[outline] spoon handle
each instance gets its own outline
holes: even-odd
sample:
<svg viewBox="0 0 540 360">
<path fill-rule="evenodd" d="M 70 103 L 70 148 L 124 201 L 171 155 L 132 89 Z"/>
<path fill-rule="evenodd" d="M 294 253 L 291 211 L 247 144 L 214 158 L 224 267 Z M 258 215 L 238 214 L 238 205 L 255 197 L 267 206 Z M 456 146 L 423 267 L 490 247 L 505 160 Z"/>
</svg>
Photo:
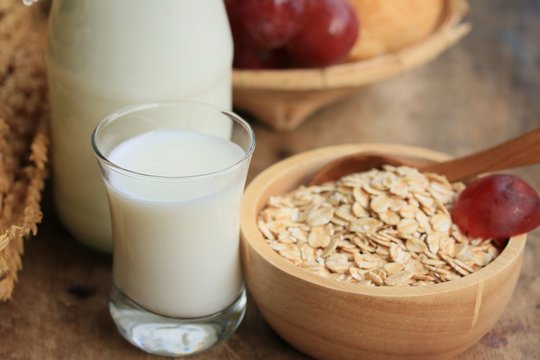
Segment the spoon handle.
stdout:
<svg viewBox="0 0 540 360">
<path fill-rule="evenodd" d="M 442 174 L 447 176 L 450 181 L 466 179 L 484 172 L 488 172 L 512 168 L 540 163 L 540 127 L 525 134 L 511 140 L 482 151 L 467 156 L 444 162 L 427 165 L 422 167 L 422 171 L 431 172 Z"/>
</svg>

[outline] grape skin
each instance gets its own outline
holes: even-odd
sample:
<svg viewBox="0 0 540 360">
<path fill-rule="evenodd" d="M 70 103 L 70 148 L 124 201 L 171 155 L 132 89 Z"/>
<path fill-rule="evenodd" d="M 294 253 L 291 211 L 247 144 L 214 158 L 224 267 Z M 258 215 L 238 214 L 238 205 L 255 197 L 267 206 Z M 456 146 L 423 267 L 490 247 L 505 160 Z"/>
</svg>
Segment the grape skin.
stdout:
<svg viewBox="0 0 540 360">
<path fill-rule="evenodd" d="M 291 40 L 288 44 L 287 48 L 291 55 L 298 61 L 308 66 L 315 67 L 325 67 L 336 63 L 345 58 L 355 43 L 359 33 L 360 25 L 355 12 L 351 5 L 345 1 L 341 0 L 306 0 L 306 5 L 303 20 L 303 25 L 299 32 Z"/>
<path fill-rule="evenodd" d="M 245 32 L 244 35 L 245 41 L 257 48 L 268 50 L 276 49 L 285 45 L 300 29 L 302 24 L 304 9 L 304 0 L 243 0 L 240 11 L 240 21 Z"/>
<path fill-rule="evenodd" d="M 522 179 L 516 176 L 503 174 L 496 174 L 482 178 L 473 182 L 461 193 L 456 201 L 452 210 L 452 220 L 459 227 L 461 231 L 473 237 L 502 239 L 528 232 L 540 225 L 540 198 L 534 189 Z"/>
<path fill-rule="evenodd" d="M 252 69 L 294 67 L 323 67 L 331 65 L 344 59 L 354 45 L 359 34 L 360 25 L 356 13 L 346 0 L 225 0 L 235 45 L 235 67 Z"/>
</svg>

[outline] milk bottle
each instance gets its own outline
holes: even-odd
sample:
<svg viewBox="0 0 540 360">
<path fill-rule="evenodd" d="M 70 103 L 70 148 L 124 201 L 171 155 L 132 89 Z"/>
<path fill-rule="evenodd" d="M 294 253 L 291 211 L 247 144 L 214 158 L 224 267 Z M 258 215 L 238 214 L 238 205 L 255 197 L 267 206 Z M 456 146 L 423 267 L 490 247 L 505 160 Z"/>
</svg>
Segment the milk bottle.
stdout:
<svg viewBox="0 0 540 360">
<path fill-rule="evenodd" d="M 104 187 L 92 153 L 89 139 L 93 128 L 106 114 L 129 104 L 153 101 L 178 100 L 192 100 L 213 104 L 223 108 L 231 108 L 231 83 L 232 41 L 223 2 L 215 0 L 129 0 L 54 0 L 51 9 L 48 38 L 48 63 L 51 112 L 54 197 L 58 214 L 67 228 L 77 239 L 94 248 L 109 251 L 111 247 L 110 217 Z M 217 130 L 225 135 L 230 131 L 226 126 Z"/>
</svg>

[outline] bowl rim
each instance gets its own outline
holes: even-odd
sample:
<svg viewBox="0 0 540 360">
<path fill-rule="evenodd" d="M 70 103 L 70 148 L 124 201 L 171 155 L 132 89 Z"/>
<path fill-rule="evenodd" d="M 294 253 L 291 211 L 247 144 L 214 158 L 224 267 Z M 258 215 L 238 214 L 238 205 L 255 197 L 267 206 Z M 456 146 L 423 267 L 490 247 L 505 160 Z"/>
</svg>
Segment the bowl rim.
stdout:
<svg viewBox="0 0 540 360">
<path fill-rule="evenodd" d="M 359 284 L 350 284 L 341 282 L 312 273 L 289 262 L 273 250 L 266 242 L 258 229 L 256 221 L 257 209 L 265 190 L 278 179 L 285 177 L 291 169 L 309 165 L 316 161 L 326 162 L 334 158 L 360 152 L 378 152 L 435 161 L 441 161 L 452 157 L 447 154 L 419 147 L 412 146 L 380 143 L 361 143 L 329 146 L 303 152 L 278 162 L 267 168 L 253 179 L 246 189 L 241 206 L 241 245 L 249 247 L 274 268 L 300 281 L 304 281 L 313 285 L 341 292 L 379 297 L 418 297 L 457 291 L 473 286 L 482 286 L 486 280 L 513 265 L 520 257 L 524 250 L 527 234 L 523 234 L 510 238 L 505 248 L 492 262 L 476 272 L 458 279 L 438 284 L 413 287 L 370 287 Z M 250 261 L 243 260 L 244 266 Z M 246 256 L 242 251 L 242 257 Z"/>
</svg>

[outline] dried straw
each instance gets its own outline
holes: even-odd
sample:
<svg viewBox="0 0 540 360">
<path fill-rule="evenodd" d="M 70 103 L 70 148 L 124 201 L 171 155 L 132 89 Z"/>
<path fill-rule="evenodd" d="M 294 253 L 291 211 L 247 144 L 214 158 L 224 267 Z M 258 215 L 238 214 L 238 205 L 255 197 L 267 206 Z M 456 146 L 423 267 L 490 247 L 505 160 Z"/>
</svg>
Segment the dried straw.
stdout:
<svg viewBox="0 0 540 360">
<path fill-rule="evenodd" d="M 0 0 L 0 40 L 1 44 L 0 61 L 0 300 L 7 300 L 11 297 L 17 278 L 17 271 L 22 268 L 23 240 L 31 234 L 36 234 L 37 226 L 42 217 L 40 206 L 41 194 L 47 174 L 47 152 L 49 140 L 47 131 L 46 90 L 46 77 L 44 55 L 44 25 L 36 22 L 35 12 L 12 0 Z"/>
</svg>

